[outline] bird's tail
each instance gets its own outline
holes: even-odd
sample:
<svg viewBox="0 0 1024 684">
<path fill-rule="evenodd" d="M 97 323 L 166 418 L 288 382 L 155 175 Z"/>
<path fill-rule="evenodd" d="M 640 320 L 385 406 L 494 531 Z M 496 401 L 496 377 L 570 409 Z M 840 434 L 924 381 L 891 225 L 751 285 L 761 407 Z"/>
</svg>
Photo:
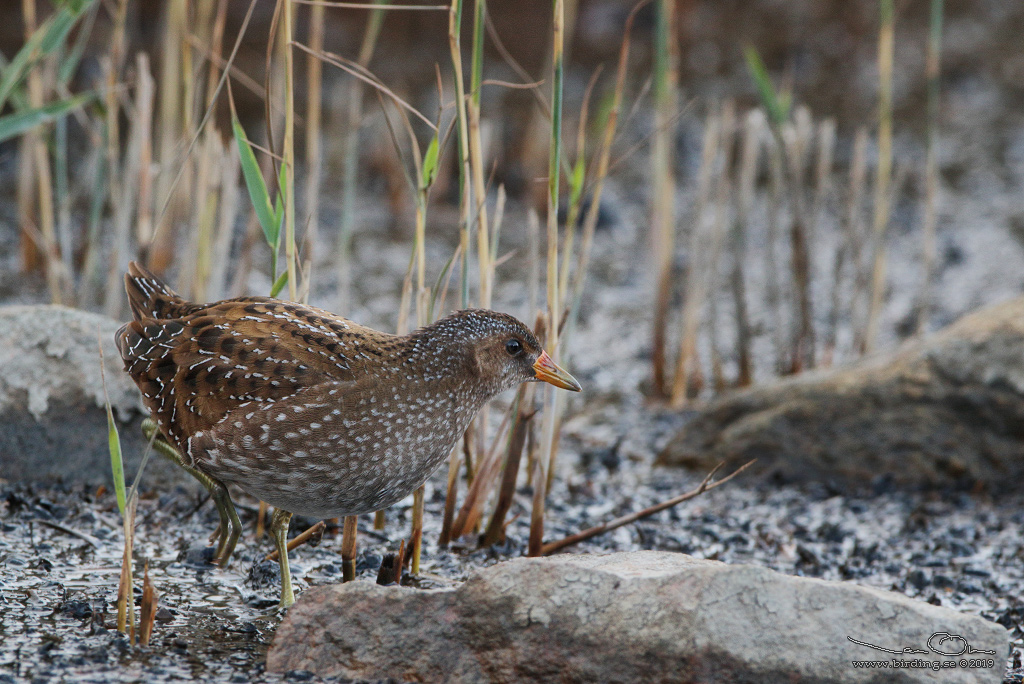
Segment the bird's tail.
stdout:
<svg viewBox="0 0 1024 684">
<path fill-rule="evenodd" d="M 138 263 L 133 261 L 129 265 L 128 271 L 125 275 L 125 285 L 130 307 L 135 320 L 149 319 L 166 319 L 179 318 L 195 307 L 171 289 L 156 276 Z"/>
</svg>

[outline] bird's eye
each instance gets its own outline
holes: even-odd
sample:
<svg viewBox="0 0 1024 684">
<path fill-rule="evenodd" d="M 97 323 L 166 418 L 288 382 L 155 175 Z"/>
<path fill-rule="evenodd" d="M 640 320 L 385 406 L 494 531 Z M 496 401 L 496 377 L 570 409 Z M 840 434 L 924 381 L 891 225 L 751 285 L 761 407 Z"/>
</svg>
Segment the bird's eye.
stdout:
<svg viewBox="0 0 1024 684">
<path fill-rule="evenodd" d="M 506 342 L 505 348 L 507 352 L 512 356 L 516 356 L 523 351 L 523 345 L 519 340 L 515 339 L 511 339 Z"/>
</svg>

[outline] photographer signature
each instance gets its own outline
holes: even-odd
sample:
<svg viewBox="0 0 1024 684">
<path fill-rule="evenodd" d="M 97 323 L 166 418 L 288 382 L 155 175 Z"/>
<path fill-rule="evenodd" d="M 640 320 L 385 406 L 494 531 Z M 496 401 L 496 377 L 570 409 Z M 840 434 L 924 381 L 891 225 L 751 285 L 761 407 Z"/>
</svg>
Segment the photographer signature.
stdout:
<svg viewBox="0 0 1024 684">
<path fill-rule="evenodd" d="M 908 646 L 901 649 L 893 649 L 858 640 L 848 636 L 848 640 L 856 644 L 892 654 L 900 655 L 909 654 L 926 654 L 930 652 L 949 657 L 955 657 L 967 654 L 980 654 L 995 655 L 995 651 L 973 648 L 963 636 L 942 632 L 936 632 L 931 635 L 927 642 L 927 650 Z"/>
</svg>

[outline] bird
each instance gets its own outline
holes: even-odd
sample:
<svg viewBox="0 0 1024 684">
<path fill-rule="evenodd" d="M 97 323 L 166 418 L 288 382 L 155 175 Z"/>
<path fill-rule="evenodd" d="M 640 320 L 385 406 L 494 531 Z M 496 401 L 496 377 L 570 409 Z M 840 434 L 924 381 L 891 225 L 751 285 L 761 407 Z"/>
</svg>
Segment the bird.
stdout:
<svg viewBox="0 0 1024 684">
<path fill-rule="evenodd" d="M 125 370 L 138 386 L 150 415 L 142 427 L 155 449 L 195 476 L 210 492 L 221 519 L 214 562 L 226 566 L 242 529 L 227 489 L 230 484 L 276 508 L 270 525 L 281 568 L 281 608 L 294 603 L 286 545 L 289 522 L 293 513 L 320 519 L 375 513 L 403 499 L 423 484 L 448 455 L 479 409 L 495 396 L 522 383 L 542 381 L 566 390 L 581 391 L 580 383 L 552 360 L 528 327 L 511 315 L 487 309 L 463 309 L 403 336 L 377 331 L 313 306 L 265 297 L 244 297 L 203 304 L 186 301 L 142 265 L 132 261 L 124 278 L 132 318 L 114 336 Z"/>
</svg>

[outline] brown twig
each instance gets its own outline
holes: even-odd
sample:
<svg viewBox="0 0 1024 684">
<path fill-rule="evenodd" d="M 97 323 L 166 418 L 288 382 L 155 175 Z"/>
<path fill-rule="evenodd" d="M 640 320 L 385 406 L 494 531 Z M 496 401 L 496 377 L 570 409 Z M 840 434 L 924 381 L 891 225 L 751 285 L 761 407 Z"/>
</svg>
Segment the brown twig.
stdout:
<svg viewBox="0 0 1024 684">
<path fill-rule="evenodd" d="M 100 548 L 100 541 L 95 537 L 55 522 L 41 519 L 36 521 L 41 524 L 52 528 L 78 538 L 88 543 L 95 548 Z"/>
<path fill-rule="evenodd" d="M 318 535 L 322 535 L 327 524 L 322 520 L 317 523 L 292 539 L 287 545 L 287 551 L 290 552 L 299 546 L 315 538 L 319 541 Z M 265 556 L 264 560 L 269 561 L 276 561 L 278 558 L 278 553 L 276 549 Z"/>
<path fill-rule="evenodd" d="M 711 478 L 725 463 L 720 463 L 705 477 L 697 488 L 666 501 L 588 529 L 557 541 L 544 544 L 541 550 L 541 555 L 550 555 L 564 548 L 626 525 L 677 505 L 718 487 L 726 483 L 754 464 L 756 460 L 751 460 L 721 480 L 711 482 Z"/>
</svg>

